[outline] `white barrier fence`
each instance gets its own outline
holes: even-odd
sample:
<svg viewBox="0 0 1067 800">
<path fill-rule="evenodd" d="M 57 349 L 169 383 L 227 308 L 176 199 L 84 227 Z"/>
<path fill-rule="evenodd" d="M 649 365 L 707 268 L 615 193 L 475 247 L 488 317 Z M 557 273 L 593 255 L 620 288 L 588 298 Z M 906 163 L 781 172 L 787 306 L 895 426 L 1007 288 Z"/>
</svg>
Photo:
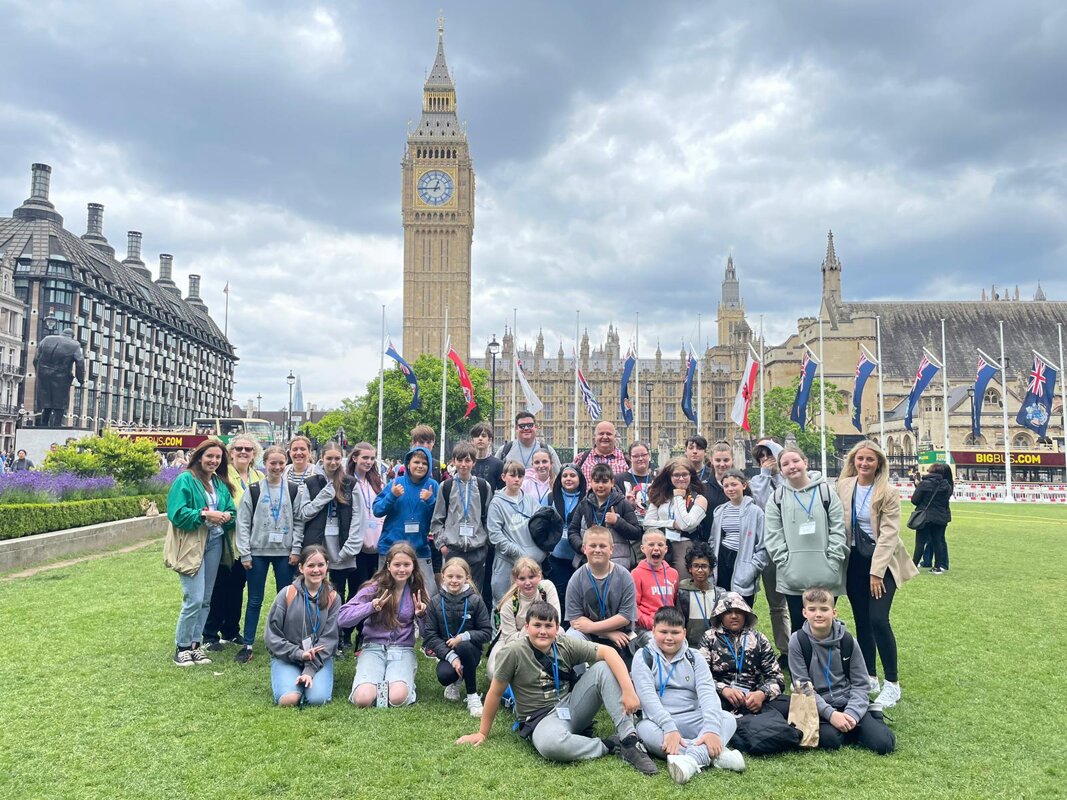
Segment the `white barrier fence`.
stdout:
<svg viewBox="0 0 1067 800">
<path fill-rule="evenodd" d="M 1016 502 L 1039 503 L 1067 503 L 1067 484 L 1012 484 L 1012 496 Z M 1006 495 L 1006 489 L 1004 483 L 966 482 L 955 483 L 953 501 L 996 502 L 1003 501 Z M 910 499 L 915 485 L 909 481 L 893 481 L 892 483 L 898 488 L 903 499 Z"/>
</svg>

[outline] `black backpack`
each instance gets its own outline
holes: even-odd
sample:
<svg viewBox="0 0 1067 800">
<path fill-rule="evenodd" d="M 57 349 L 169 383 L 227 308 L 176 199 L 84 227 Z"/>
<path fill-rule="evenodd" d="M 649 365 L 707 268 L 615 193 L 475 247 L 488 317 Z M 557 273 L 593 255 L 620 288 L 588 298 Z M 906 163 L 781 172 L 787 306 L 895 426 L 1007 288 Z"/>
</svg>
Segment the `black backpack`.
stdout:
<svg viewBox="0 0 1067 800">
<path fill-rule="evenodd" d="M 254 522 L 255 513 L 258 506 L 261 495 L 261 483 L 257 482 L 248 489 L 251 498 L 252 508 L 252 516 L 250 520 L 250 527 Z M 288 482 L 288 490 L 292 508 L 295 517 L 296 510 L 295 505 L 296 498 L 299 491 L 299 485 L 293 482 Z"/>
<path fill-rule="evenodd" d="M 648 668 L 651 669 L 653 662 L 653 654 L 647 646 L 641 649 L 642 656 L 645 663 Z M 685 655 L 691 667 L 695 668 L 695 658 L 691 647 L 686 649 Z"/>
<path fill-rule="evenodd" d="M 491 488 L 485 479 L 472 475 L 472 477 L 478 481 L 478 488 L 481 501 L 481 520 L 483 528 L 487 528 L 487 517 Z M 441 491 L 447 508 L 451 500 L 452 491 L 455 479 L 453 478 L 444 482 L 441 487 Z"/>
<path fill-rule="evenodd" d="M 853 656 L 855 641 L 852 635 L 846 629 L 840 644 L 840 653 L 845 676 L 850 678 L 850 663 Z M 802 651 L 805 666 L 810 666 L 813 652 L 813 643 L 808 633 L 801 628 L 797 632 L 798 642 Z"/>
</svg>

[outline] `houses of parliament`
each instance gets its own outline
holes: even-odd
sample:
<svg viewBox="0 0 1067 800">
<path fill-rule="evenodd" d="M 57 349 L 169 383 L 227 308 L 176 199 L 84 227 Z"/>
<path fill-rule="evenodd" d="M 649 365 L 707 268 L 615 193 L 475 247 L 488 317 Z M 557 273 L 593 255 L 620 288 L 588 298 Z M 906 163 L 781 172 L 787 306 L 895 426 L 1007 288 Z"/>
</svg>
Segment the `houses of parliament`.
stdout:
<svg viewBox="0 0 1067 800">
<path fill-rule="evenodd" d="M 1003 448 L 1002 403 L 1009 405 L 1011 448 L 1047 453 L 1050 465 L 1063 467 L 1063 424 L 1058 392 L 1046 441 L 1013 422 L 1025 392 L 1034 350 L 1056 359 L 1061 325 L 1067 328 L 1067 302 L 1049 300 L 1039 284 L 1025 300 L 1018 289 L 983 292 L 981 299 L 952 301 L 856 301 L 844 299 L 841 264 L 831 231 L 821 265 L 822 289 L 818 315 L 798 319 L 795 333 L 780 343 L 763 342 L 765 389 L 792 384 L 798 374 L 806 345 L 818 354 L 821 321 L 825 378 L 846 400 L 846 410 L 826 418 L 840 451 L 865 434 L 879 441 L 891 456 L 910 457 L 924 450 Z M 470 352 L 472 246 L 475 217 L 475 175 L 466 132 L 457 115 L 456 89 L 445 58 L 443 21 L 439 21 L 437 54 L 424 87 L 421 119 L 409 129 L 402 167 L 402 210 L 404 234 L 404 353 L 411 360 L 426 352 L 440 357 L 446 305 L 450 343 L 471 366 L 492 369 L 492 352 Z M 723 271 L 715 318 L 716 344 L 697 353 L 702 370 L 700 433 L 710 440 L 740 441 L 742 433 L 729 417 L 750 346 L 759 353 L 761 343 L 746 318 L 738 270 L 731 256 L 724 265 L 708 265 L 709 271 Z M 574 363 L 560 342 L 554 353 L 539 330 L 531 347 L 507 329 L 496 359 L 497 410 L 495 424 L 499 436 L 511 434 L 509 387 L 516 350 L 531 385 L 545 406 L 538 418 L 544 439 L 567 448 L 573 439 Z M 696 427 L 680 408 L 687 360 L 685 350 L 664 353 L 658 345 L 654 355 L 640 357 L 640 395 L 630 388 L 640 439 L 677 448 Z M 626 352 L 620 330 L 610 324 L 603 340 L 595 344 L 585 330 L 578 347 L 578 363 L 609 420 L 619 421 L 619 381 Z M 925 392 L 910 432 L 903 425 L 905 406 L 924 347 L 941 357 L 941 321 L 945 319 L 950 440 L 945 442 L 940 374 Z M 985 396 L 982 436 L 971 434 L 971 407 L 978 348 L 997 355 L 1001 320 L 1005 331 L 1005 387 L 997 378 Z M 869 382 L 862 401 L 862 435 L 851 423 L 851 392 L 862 347 L 875 354 L 880 326 L 885 418 L 880 427 L 876 381 Z M 580 404 L 578 436 L 580 447 L 591 442 L 594 423 Z M 699 304 L 690 315 L 704 312 Z"/>
</svg>

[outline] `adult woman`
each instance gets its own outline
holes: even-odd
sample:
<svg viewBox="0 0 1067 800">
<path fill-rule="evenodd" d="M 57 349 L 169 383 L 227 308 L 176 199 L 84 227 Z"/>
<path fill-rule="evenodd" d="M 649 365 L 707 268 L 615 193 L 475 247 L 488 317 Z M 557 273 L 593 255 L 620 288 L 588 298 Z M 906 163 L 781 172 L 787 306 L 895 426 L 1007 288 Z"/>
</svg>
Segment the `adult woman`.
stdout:
<svg viewBox="0 0 1067 800">
<path fill-rule="evenodd" d="M 169 491 L 167 511 L 171 525 L 165 541 L 164 554 L 166 566 L 179 572 L 183 595 L 182 607 L 177 621 L 174 663 L 179 666 L 211 663 L 211 659 L 199 648 L 210 605 L 210 595 L 223 549 L 226 530 L 234 528 L 236 511 L 232 497 L 233 487 L 228 478 L 228 456 L 222 444 L 216 440 L 209 439 L 197 446 L 190 455 L 187 468 L 174 481 Z"/>
<path fill-rule="evenodd" d="M 315 473 L 315 468 L 311 461 L 311 444 L 309 438 L 299 435 L 292 438 L 288 446 L 288 455 L 291 462 L 285 467 L 284 477 L 286 481 L 302 485 L 306 479 Z"/>
<path fill-rule="evenodd" d="M 911 500 L 916 509 L 925 509 L 925 522 L 916 532 L 916 542 L 913 558 L 913 563 L 918 564 L 927 542 L 933 542 L 934 560 L 931 574 L 942 574 L 949 570 L 949 561 L 946 534 L 947 525 L 951 520 L 949 501 L 953 494 L 954 487 L 951 468 L 945 464 L 931 464 L 927 473 L 915 488 Z"/>
<path fill-rule="evenodd" d="M 642 523 L 644 528 L 658 528 L 663 530 L 670 546 L 670 564 L 678 573 L 680 581 L 690 578 L 686 563 L 686 555 L 694 542 L 700 540 L 700 532 L 708 507 L 705 489 L 693 464 L 688 458 L 675 458 L 666 465 L 653 480 L 648 492 L 648 508 Z"/>
<path fill-rule="evenodd" d="M 231 533 L 226 542 L 212 592 L 210 609 L 205 626 L 204 635 L 205 648 L 210 651 L 222 650 L 227 642 L 239 643 L 244 589 L 246 582 L 246 571 L 237 560 L 235 536 Z M 234 505 L 238 507 L 247 488 L 263 479 L 263 475 L 254 465 L 261 453 L 259 444 L 252 438 L 242 435 L 231 439 L 229 446 L 229 463 L 228 476 L 234 489 L 233 498 Z"/>
<path fill-rule="evenodd" d="M 847 595 L 854 614 L 856 635 L 868 670 L 871 692 L 879 691 L 876 664 L 876 653 L 881 656 L 886 683 L 875 701 L 887 708 L 894 706 L 901 697 L 897 668 L 897 645 L 889 619 L 892 602 L 897 587 L 919 574 L 900 538 L 900 502 L 898 490 L 889 484 L 887 459 L 879 446 L 871 441 L 860 441 L 849 452 L 836 486 L 843 507 L 847 510 L 844 516 L 845 532 L 850 548 L 846 578 Z"/>
<path fill-rule="evenodd" d="M 311 545 L 302 549 L 298 559 L 299 578 L 278 593 L 269 611 L 265 637 L 270 658 L 272 691 L 275 703 L 284 706 L 321 705 L 331 700 L 334 680 L 333 657 L 338 639 L 337 617 L 341 603 L 326 578 L 328 562 L 323 546 Z"/>
<path fill-rule="evenodd" d="M 522 492 L 535 503 L 535 507 L 550 505 L 552 501 L 551 495 L 554 477 L 552 470 L 552 464 L 551 453 L 546 449 L 542 448 L 535 451 L 532 457 L 531 465 L 524 477 L 521 488 Z"/>
<path fill-rule="evenodd" d="M 774 491 L 765 509 L 765 546 L 777 569 L 778 590 L 787 597 L 792 632 L 799 630 L 804 623 L 802 593 L 811 586 L 824 586 L 836 597 L 845 592 L 845 565 L 848 554 L 843 509 L 837 494 L 832 492 L 819 471 L 808 471 L 807 457 L 796 446 L 785 446 L 778 455 L 779 470 L 786 483 Z"/>
</svg>

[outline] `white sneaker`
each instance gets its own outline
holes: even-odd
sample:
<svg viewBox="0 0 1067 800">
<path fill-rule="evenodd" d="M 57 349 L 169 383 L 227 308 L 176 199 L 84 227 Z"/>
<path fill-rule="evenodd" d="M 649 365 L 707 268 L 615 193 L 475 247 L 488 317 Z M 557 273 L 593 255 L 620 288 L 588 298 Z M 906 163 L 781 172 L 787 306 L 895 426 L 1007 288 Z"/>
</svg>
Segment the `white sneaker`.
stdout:
<svg viewBox="0 0 1067 800">
<path fill-rule="evenodd" d="M 459 701 L 461 697 L 460 683 L 458 681 L 445 687 L 444 692 L 444 699 L 451 701 Z"/>
<path fill-rule="evenodd" d="M 467 707 L 471 716 L 477 718 L 481 718 L 483 711 L 483 705 L 479 695 L 475 693 L 467 695 L 466 700 Z"/>
<path fill-rule="evenodd" d="M 684 754 L 668 755 L 667 758 L 669 775 L 677 784 L 685 784 L 700 771 L 700 765 L 691 756 Z"/>
<path fill-rule="evenodd" d="M 739 751 L 728 748 L 724 748 L 721 753 L 713 762 L 714 767 L 720 769 L 738 772 L 744 772 L 746 766 L 743 756 Z"/>
<path fill-rule="evenodd" d="M 869 676 L 869 694 L 877 694 L 880 692 L 881 688 L 879 680 L 876 676 Z"/>
<path fill-rule="evenodd" d="M 886 681 L 880 693 L 877 697 L 874 702 L 879 704 L 884 708 L 893 708 L 901 698 L 902 692 L 899 683 L 894 683 Z"/>
</svg>

